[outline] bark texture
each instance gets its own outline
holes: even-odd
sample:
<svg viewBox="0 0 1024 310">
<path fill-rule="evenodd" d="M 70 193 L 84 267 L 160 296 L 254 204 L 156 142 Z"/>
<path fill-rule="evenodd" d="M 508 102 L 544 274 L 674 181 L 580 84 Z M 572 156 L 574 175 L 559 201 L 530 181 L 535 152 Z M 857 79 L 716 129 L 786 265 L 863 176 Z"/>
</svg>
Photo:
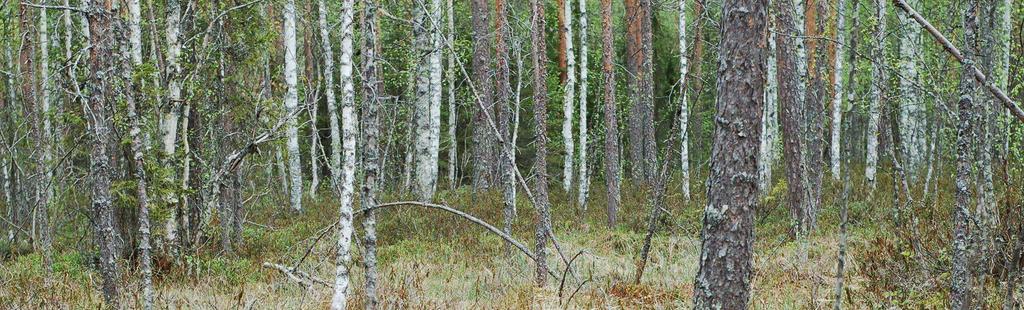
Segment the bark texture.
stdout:
<svg viewBox="0 0 1024 310">
<path fill-rule="evenodd" d="M 361 203 L 361 208 L 372 208 L 377 205 L 378 188 L 381 170 L 379 141 L 380 137 L 379 110 L 382 105 L 381 98 L 383 90 L 380 78 L 380 70 L 377 64 L 377 53 L 379 49 L 378 36 L 377 0 L 369 0 L 364 3 L 363 39 L 363 48 L 362 52 L 363 62 L 363 133 L 363 175 Z M 377 266 L 377 243 L 375 210 L 366 212 L 362 224 L 364 231 L 363 243 L 364 247 L 363 260 L 365 271 L 365 282 L 364 286 L 365 300 L 365 308 L 369 310 L 377 309 L 379 305 L 377 294 L 378 283 Z"/>
<path fill-rule="evenodd" d="M 700 263 L 694 286 L 694 309 L 745 309 L 749 307 L 751 281 L 753 274 L 754 216 L 758 202 L 757 161 L 763 103 L 766 39 L 766 2 L 755 0 L 727 0 L 723 5 L 718 86 L 716 121 L 711 161 L 711 172 L 708 182 L 708 201 L 704 211 Z"/>
<path fill-rule="evenodd" d="M 546 54 L 546 47 L 544 11 L 544 3 L 540 0 L 531 0 L 532 9 L 531 26 L 533 74 L 534 82 L 534 123 L 537 134 L 536 141 L 536 159 L 534 164 L 536 172 L 534 187 L 534 205 L 537 212 L 535 234 L 536 242 L 535 247 L 536 263 L 535 282 L 538 287 L 545 287 L 548 279 L 547 251 L 546 247 L 551 229 L 548 192 L 547 155 L 547 108 L 548 96 L 546 65 L 548 61 Z"/>
<path fill-rule="evenodd" d="M 284 26 L 283 37 L 285 45 L 284 72 L 284 78 L 287 89 L 284 100 L 285 112 L 290 116 L 286 128 L 286 139 L 288 172 L 289 172 L 290 206 L 292 210 L 297 212 L 302 211 L 302 176 L 297 117 L 298 106 L 297 71 L 296 38 L 296 9 L 294 0 L 287 0 L 284 9 Z"/>
<path fill-rule="evenodd" d="M 602 68 L 604 79 L 604 118 L 605 134 L 604 157 L 604 178 L 606 183 L 607 201 L 606 211 L 608 224 L 610 228 L 616 225 L 618 211 L 620 200 L 620 163 L 619 156 L 620 152 L 619 143 L 615 73 L 614 61 L 615 57 L 613 30 L 614 26 L 612 18 L 613 9 L 611 0 L 601 0 L 602 29 Z"/>
<path fill-rule="evenodd" d="M 472 0 L 470 4 L 472 12 L 473 44 L 473 50 L 472 67 L 476 98 L 480 102 L 475 105 L 472 127 L 472 176 L 474 187 L 478 189 L 489 188 L 496 180 L 496 165 L 498 161 L 495 139 L 488 124 L 493 120 L 487 119 L 492 116 L 494 108 L 493 97 L 493 80 L 491 67 L 493 46 L 491 38 L 490 7 L 488 0 Z"/>
<path fill-rule="evenodd" d="M 339 208 L 337 253 L 335 263 L 334 292 L 331 305 L 332 310 L 341 310 L 346 309 L 348 290 L 350 283 L 350 273 L 349 266 L 351 259 L 351 244 L 354 227 L 353 222 L 353 208 L 356 155 L 356 128 L 358 128 L 358 119 L 355 111 L 353 89 L 350 83 L 342 86 L 343 97 L 341 110 L 342 132 L 342 150 L 343 160 L 341 170 L 341 184 L 337 189 L 339 197 Z M 343 0 L 341 12 L 342 51 L 352 51 L 352 40 L 354 16 L 354 0 Z M 350 53 L 347 58 L 344 52 L 341 59 L 343 81 L 351 75 L 352 66 Z M 346 75 L 346 66 L 349 74 Z"/>
<path fill-rule="evenodd" d="M 432 201 L 436 189 L 440 124 L 440 89 L 441 65 L 439 21 L 440 13 L 440 0 L 422 0 L 415 3 L 413 11 L 413 22 L 414 44 L 418 57 L 415 75 L 416 82 L 415 103 L 415 180 L 413 184 L 415 195 L 422 201 Z"/>
</svg>

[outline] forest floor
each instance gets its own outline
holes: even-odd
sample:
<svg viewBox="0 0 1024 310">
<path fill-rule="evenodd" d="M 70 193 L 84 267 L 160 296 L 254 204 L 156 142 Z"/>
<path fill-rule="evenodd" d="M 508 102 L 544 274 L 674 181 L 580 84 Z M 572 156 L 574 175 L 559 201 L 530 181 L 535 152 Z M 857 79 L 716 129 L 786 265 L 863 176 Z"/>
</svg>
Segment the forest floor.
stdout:
<svg viewBox="0 0 1024 310">
<path fill-rule="evenodd" d="M 581 214 L 567 203 L 566 194 L 556 189 L 552 197 L 554 230 L 565 256 L 583 252 L 574 263 L 578 277 L 568 276 L 562 292 L 558 281 L 550 280 L 547 289 L 534 289 L 534 266 L 518 251 L 507 256 L 502 239 L 467 221 L 441 211 L 414 207 L 386 209 L 378 213 L 380 289 L 379 295 L 384 308 L 507 309 L 542 308 L 681 308 L 690 306 L 699 253 L 703 194 L 685 204 L 677 193 L 667 197 L 667 208 L 672 212 L 653 241 L 651 260 L 640 284 L 634 281 L 638 254 L 645 233 L 648 208 L 641 190 L 624 190 L 619 225 L 610 230 L 605 223 L 604 194 L 599 188 L 591 196 L 591 207 Z M 260 267 L 266 261 L 293 267 L 310 246 L 313 253 L 297 268 L 332 283 L 334 271 L 335 233 L 316 239 L 336 219 L 336 205 L 328 199 L 308 203 L 305 212 L 293 215 L 286 207 L 264 196 L 248 211 L 243 246 L 232 256 L 219 251 L 219 241 L 210 240 L 173 268 L 158 258 L 156 280 L 160 308 L 261 309 L 323 309 L 329 305 L 332 289 L 318 285 L 306 289 L 276 270 Z M 850 308 L 905 307 L 941 307 L 946 302 L 945 292 L 949 221 L 925 221 L 919 227 L 925 253 L 912 253 L 904 235 L 892 232 L 892 187 L 881 180 L 872 201 L 850 198 L 849 252 L 845 298 Z M 759 309 L 804 309 L 832 307 L 839 239 L 837 185 L 827 185 L 817 231 L 808 241 L 806 262 L 799 257 L 801 246 L 789 236 L 789 212 L 779 199 L 786 190 L 782 181 L 768 195 L 757 215 L 752 307 Z M 94 308 L 102 301 L 97 289 L 99 278 L 83 252 L 68 248 L 55 257 L 54 274 L 47 279 L 39 254 L 20 255 L 0 263 L 0 308 Z M 501 221 L 500 193 L 474 193 L 469 189 L 439 192 L 437 200 L 498 225 Z M 520 197 L 514 236 L 532 249 L 534 210 Z M 361 247 L 354 255 L 351 308 L 362 308 Z M 123 278 L 127 303 L 138 305 L 139 292 L 134 269 Z M 551 246 L 548 260 L 560 275 L 565 265 Z M 930 218 L 948 219 L 949 203 L 937 205 Z M 913 261 L 921 255 L 933 267 L 915 267 Z M 939 191 L 938 201 L 952 201 L 948 191 Z M 866 197 L 864 189 L 858 187 L 852 197 Z M 401 196 L 387 196 L 380 201 L 397 201 Z M 703 193 L 702 184 L 693 193 Z"/>
</svg>

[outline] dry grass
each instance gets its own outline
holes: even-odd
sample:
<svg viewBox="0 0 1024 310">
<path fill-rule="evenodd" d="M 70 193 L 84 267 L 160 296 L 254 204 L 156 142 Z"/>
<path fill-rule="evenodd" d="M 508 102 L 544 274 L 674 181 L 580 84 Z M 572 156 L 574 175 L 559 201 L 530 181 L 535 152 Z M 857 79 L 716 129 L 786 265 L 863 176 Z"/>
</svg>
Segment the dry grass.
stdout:
<svg viewBox="0 0 1024 310">
<path fill-rule="evenodd" d="M 378 293 L 385 308 L 504 309 L 545 308 L 593 309 L 598 308 L 644 309 L 688 308 L 691 303 L 692 282 L 697 269 L 702 198 L 684 204 L 676 195 L 667 199 L 672 214 L 664 224 L 669 228 L 654 237 L 651 259 L 641 283 L 634 283 L 637 253 L 642 242 L 646 211 L 642 190 L 626 189 L 620 225 L 609 230 L 604 223 L 603 195 L 598 188 L 589 210 L 582 214 L 565 204 L 565 193 L 553 192 L 555 231 L 566 256 L 582 253 L 574 264 L 578 277 L 569 276 L 562 292 L 554 279 L 543 290 L 533 287 L 534 267 L 519 252 L 508 256 L 501 239 L 457 217 L 423 209 L 404 208 L 381 211 L 378 220 L 381 287 Z M 305 289 L 274 270 L 259 268 L 264 260 L 292 266 L 311 244 L 315 249 L 299 268 L 325 280 L 333 278 L 334 245 L 332 233 L 314 245 L 315 236 L 333 220 L 336 206 L 330 201 L 311 202 L 304 214 L 292 215 L 270 204 L 249 210 L 248 219 L 261 225 L 245 226 L 245 246 L 233 257 L 216 251 L 216 236 L 193 257 L 189 257 L 177 268 L 158 271 L 158 303 L 168 308 L 249 309 L 323 309 L 329 305 L 331 289 L 320 286 Z M 799 261 L 799 246 L 787 236 L 788 213 L 774 195 L 784 191 L 776 187 L 758 214 L 752 307 L 759 309 L 812 309 L 832 306 L 837 247 L 836 209 L 831 206 L 830 188 L 827 193 L 817 233 L 810 239 L 807 262 Z M 98 278 L 83 254 L 66 248 L 52 281 L 47 281 L 37 254 L 23 255 L 0 264 L 0 308 L 94 308 L 99 305 Z M 864 256 L 878 252 L 875 244 L 879 238 L 892 239 L 884 222 L 888 214 L 876 215 L 886 207 L 860 203 L 851 206 L 851 230 L 846 299 L 851 308 L 871 308 L 896 302 L 875 303 L 880 297 L 877 286 L 863 275 L 863 259 L 886 261 L 893 258 Z M 462 189 L 439 194 L 439 200 L 496 224 L 502 220 L 498 193 L 474 193 Z M 514 236 L 531 245 L 533 209 L 522 199 Z M 352 308 L 362 308 L 362 253 L 354 253 Z M 131 306 L 139 302 L 133 271 L 122 280 Z M 565 266 L 557 254 L 550 254 L 548 263 L 561 273 Z M 875 201 L 892 201 L 882 193 Z M 385 197 L 385 202 L 402 197 Z"/>
</svg>

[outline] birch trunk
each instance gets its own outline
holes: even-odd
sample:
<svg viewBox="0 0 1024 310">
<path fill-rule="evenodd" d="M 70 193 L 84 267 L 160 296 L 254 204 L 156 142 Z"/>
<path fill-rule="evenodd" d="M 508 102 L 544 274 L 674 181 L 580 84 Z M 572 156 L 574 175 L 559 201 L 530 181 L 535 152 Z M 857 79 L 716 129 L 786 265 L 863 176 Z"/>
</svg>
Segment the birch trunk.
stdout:
<svg viewBox="0 0 1024 310">
<path fill-rule="evenodd" d="M 363 147 L 363 158 L 364 176 L 362 187 L 361 208 L 373 208 L 378 204 L 377 195 L 380 172 L 380 152 L 378 142 L 380 131 L 378 112 L 382 104 L 380 97 L 383 93 L 381 85 L 379 68 L 376 62 L 379 45 L 378 41 L 377 0 L 369 0 L 364 3 L 363 48 L 362 54 L 363 64 L 363 82 L 364 102 L 363 107 L 365 112 L 363 136 L 365 140 Z M 372 310 L 378 308 L 377 287 L 377 244 L 375 211 L 370 210 L 366 213 L 362 223 L 364 234 L 363 242 L 365 250 L 363 256 L 363 261 L 365 269 L 365 309 Z"/>
<path fill-rule="evenodd" d="M 284 12 L 284 24 L 285 60 L 284 74 L 287 90 L 284 102 L 285 112 L 289 115 L 286 127 L 286 137 L 287 157 L 290 182 L 290 206 L 293 211 L 302 212 L 302 180 L 301 159 L 299 143 L 297 117 L 298 105 L 297 80 L 296 31 L 296 9 L 294 0 L 288 0 L 285 5 Z"/>
<path fill-rule="evenodd" d="M 868 120 L 866 153 L 865 176 L 872 190 L 876 187 L 876 173 L 878 158 L 878 135 L 880 123 L 880 114 L 879 107 L 881 103 L 881 97 L 883 82 L 885 81 L 883 69 L 880 64 L 872 61 L 872 83 L 871 92 L 868 110 Z M 885 8 L 886 0 L 875 0 L 876 4 L 875 18 L 876 22 L 876 30 L 873 37 L 878 38 L 884 38 L 886 33 Z M 884 40 L 877 40 L 872 53 L 874 59 L 883 59 L 884 55 Z"/>
<path fill-rule="evenodd" d="M 142 307 L 147 310 L 153 308 L 154 296 L 152 281 L 152 265 L 150 239 L 151 231 L 149 215 L 149 199 L 147 191 L 147 182 L 145 170 L 145 163 L 143 153 L 144 147 L 141 135 L 142 119 L 137 110 L 137 101 L 141 98 L 138 85 L 133 83 L 134 90 L 128 99 L 128 116 L 130 123 L 131 148 L 136 182 L 136 191 L 139 208 L 138 214 L 140 265 L 142 276 Z M 142 65 L 141 16 L 140 0 L 129 0 L 128 4 L 129 14 L 129 30 L 130 58 L 133 71 Z M 129 81 L 131 76 L 126 77 Z"/>
<path fill-rule="evenodd" d="M 49 220 L 49 214 L 50 202 L 53 196 L 53 170 L 51 166 L 53 159 L 53 137 L 51 117 L 51 105 L 50 101 L 51 83 L 49 68 L 49 45 L 50 47 L 47 13 L 47 9 L 40 9 L 38 30 L 39 42 L 40 83 L 38 117 L 42 127 L 38 137 L 39 154 L 37 160 L 38 175 L 41 179 L 37 189 L 37 198 L 36 205 L 39 211 L 37 215 L 38 221 L 39 238 L 42 245 L 44 260 L 44 265 L 48 271 L 52 271 L 52 238 Z"/>
<path fill-rule="evenodd" d="M 686 11 L 686 0 L 679 0 L 679 9 L 678 16 L 679 20 L 678 29 L 679 32 L 678 37 L 680 54 L 679 58 L 680 62 L 680 76 L 679 80 L 680 88 L 680 110 L 679 123 L 680 145 L 681 185 L 682 192 L 684 199 L 690 200 L 690 174 L 688 144 L 689 144 L 688 131 L 688 116 L 687 78 L 688 64 L 686 36 L 687 24 Z"/>
<path fill-rule="evenodd" d="M 580 81 L 579 106 L 579 165 L 577 202 L 585 212 L 587 209 L 586 201 L 588 197 L 590 182 L 588 160 L 589 135 L 588 130 L 588 102 L 589 48 L 588 44 L 589 30 L 587 11 L 586 4 L 587 0 L 579 0 L 580 28 L 580 72 L 579 77 Z"/>
<path fill-rule="evenodd" d="M 161 164 L 165 167 L 172 167 L 176 165 L 176 152 L 178 129 L 183 101 L 182 96 L 182 69 L 179 59 L 181 52 L 180 34 L 181 10 L 178 0 L 168 0 L 166 4 L 166 37 L 167 49 L 165 58 L 166 64 L 166 70 L 168 102 L 162 106 L 159 123 L 162 147 L 161 152 Z M 176 210 L 179 199 L 177 195 L 178 190 L 176 178 L 177 172 L 171 169 L 165 175 L 162 185 L 170 188 L 163 200 L 166 206 Z M 177 230 L 178 224 L 174 211 L 167 218 L 165 225 L 166 243 L 170 248 L 173 255 L 177 256 Z"/>
<path fill-rule="evenodd" d="M 327 104 L 330 126 L 330 136 L 332 149 L 330 155 L 329 168 L 331 175 L 332 186 L 336 188 L 339 184 L 341 160 L 341 135 L 334 86 L 334 55 L 330 38 L 330 32 L 329 25 L 327 21 L 327 14 L 328 8 L 325 0 L 318 0 L 318 22 L 320 30 L 321 46 L 323 50 L 324 64 L 324 70 L 323 74 L 324 78 Z"/>
<path fill-rule="evenodd" d="M 842 96 L 844 95 L 843 66 L 843 62 L 845 59 L 846 51 L 844 46 L 846 29 L 845 25 L 846 7 L 846 0 L 839 0 L 837 4 L 836 36 L 835 53 L 833 73 L 832 116 L 832 128 L 830 150 L 831 169 L 833 180 L 839 180 L 840 176 L 840 170 L 841 154 L 840 149 L 842 125 L 842 115 L 843 105 Z"/>
<path fill-rule="evenodd" d="M 95 219 L 93 227 L 100 254 L 100 272 L 103 278 L 102 291 L 107 307 L 119 308 L 118 267 L 116 248 L 117 236 L 115 236 L 113 198 L 111 194 L 111 184 L 114 168 L 111 164 L 109 147 L 115 144 L 115 138 L 113 134 L 113 110 L 121 90 L 110 78 L 117 75 L 110 71 L 116 68 L 115 46 L 122 38 L 115 36 L 121 32 L 116 31 L 118 24 L 115 13 L 107 10 L 112 6 L 112 0 L 86 1 L 87 18 L 89 22 L 90 42 L 88 92 L 88 112 L 86 116 L 93 142 L 91 146 L 89 178 L 92 182 L 91 187 L 92 196 L 91 208 Z"/>
<path fill-rule="evenodd" d="M 915 182 L 925 163 L 927 145 L 926 136 L 927 127 L 926 118 L 926 109 L 919 93 L 918 86 L 921 79 L 918 70 L 918 65 L 923 57 L 921 29 L 911 17 L 906 14 L 899 14 L 901 24 L 899 36 L 901 56 L 899 60 L 900 79 L 899 83 L 900 91 L 900 110 L 899 119 L 901 139 L 900 143 L 906 158 L 906 165 L 911 182 Z M 919 7 L 919 0 L 908 0 L 907 3 L 912 7 Z"/>
<path fill-rule="evenodd" d="M 563 102 L 563 112 L 562 135 L 565 154 L 563 165 L 563 189 L 568 192 L 572 187 L 573 177 L 574 145 L 572 129 L 574 117 L 574 111 L 576 79 L 575 65 L 576 63 L 573 43 L 572 20 L 572 0 L 564 0 L 565 2 L 562 7 L 564 16 L 563 22 L 561 25 L 565 38 L 565 42 L 564 46 L 567 66 Z"/>
<path fill-rule="evenodd" d="M 513 116 L 512 102 L 510 100 L 511 89 L 509 79 L 510 74 L 509 63 L 509 48 L 508 44 L 511 31 L 508 21 L 508 12 L 504 0 L 495 0 L 495 30 L 496 36 L 495 41 L 497 65 L 495 78 L 496 86 L 496 98 L 495 103 L 498 109 L 497 118 L 498 135 L 501 135 L 503 141 L 501 154 L 500 175 L 503 188 L 503 198 L 504 233 L 511 235 L 513 225 L 516 215 L 516 204 L 515 145 L 516 141 L 511 124 L 518 124 L 517 118 L 510 120 Z M 511 247 L 506 247 L 506 253 L 511 253 Z M 515 113 L 519 113 L 517 108 Z"/>
<path fill-rule="evenodd" d="M 694 308 L 699 309 L 743 309 L 749 307 L 751 279 L 753 275 L 754 215 L 759 201 L 758 186 L 755 176 L 757 172 L 757 152 L 761 136 L 759 124 L 763 110 L 765 48 L 763 48 L 766 23 L 766 1 L 748 0 L 726 0 L 723 7 L 721 51 L 719 69 L 716 121 L 712 153 L 707 205 L 704 212 L 700 263 L 694 286 Z"/>
<path fill-rule="evenodd" d="M 448 171 L 449 185 L 453 188 L 458 188 L 456 181 L 457 153 L 456 125 L 458 116 L 456 112 L 455 91 L 455 78 L 456 74 L 455 63 L 456 52 L 449 48 L 448 53 L 447 65 L 448 105 L 448 115 L 447 130 L 449 142 L 448 153 Z M 453 0 L 447 0 L 447 11 L 448 41 L 454 44 L 455 34 L 454 22 L 455 18 L 454 13 L 454 4 Z"/>
<path fill-rule="evenodd" d="M 759 165 L 759 188 L 762 194 L 766 194 L 771 191 L 772 173 L 772 169 L 774 162 L 777 158 L 776 139 L 779 129 L 778 100 L 778 81 L 777 68 L 778 62 L 777 58 L 776 37 L 775 30 L 779 29 L 775 21 L 774 14 L 769 14 L 769 27 L 773 30 L 768 33 L 765 96 L 765 107 L 762 118 L 762 138 L 760 146 Z"/>
<path fill-rule="evenodd" d="M 973 307 L 974 278 L 970 252 L 972 248 L 971 242 L 974 218 L 970 210 L 972 199 L 972 172 L 975 159 L 972 150 L 977 138 L 972 128 L 973 123 L 977 121 L 974 104 L 975 87 L 972 75 L 974 69 L 972 60 L 976 59 L 976 40 L 978 3 L 974 0 L 966 1 L 965 11 L 963 15 L 964 43 L 963 54 L 967 61 L 963 68 L 959 88 L 960 97 L 958 103 L 956 182 L 956 202 L 953 224 L 952 266 L 950 285 L 950 306 L 954 309 L 968 309 Z"/>
<path fill-rule="evenodd" d="M 343 0 L 341 14 L 341 29 L 342 41 L 341 45 L 342 53 L 340 61 L 342 86 L 342 107 L 341 111 L 342 131 L 342 150 L 343 156 L 341 180 L 341 186 L 337 189 L 339 193 L 339 234 L 337 246 L 338 250 L 336 258 L 336 270 L 331 308 L 335 310 L 342 310 L 346 308 L 350 277 L 348 266 L 351 260 L 351 246 L 353 231 L 353 201 L 356 158 L 355 157 L 357 118 L 354 105 L 354 92 L 351 73 L 353 69 L 352 60 L 353 42 L 354 0 Z"/>
<path fill-rule="evenodd" d="M 438 155 L 440 120 L 440 57 L 440 35 L 438 26 L 440 7 L 440 0 L 417 0 L 414 9 L 413 31 L 414 35 L 414 46 L 417 50 L 418 62 L 415 75 L 416 79 L 415 110 L 416 133 L 415 150 L 415 170 L 414 193 L 419 200 L 427 202 L 432 200 L 436 189 L 438 162 Z"/>
<path fill-rule="evenodd" d="M 538 287 L 545 287 L 548 279 L 548 266 L 546 260 L 548 239 L 551 228 L 548 196 L 547 147 L 548 140 L 547 135 L 547 74 L 546 67 L 547 63 L 544 12 L 544 3 L 540 0 L 532 0 L 531 35 L 532 43 L 532 56 L 534 84 L 534 121 L 537 138 L 535 142 L 536 148 L 536 159 L 534 164 L 536 172 L 534 194 L 534 205 L 538 213 L 535 232 L 536 244 L 536 263 L 535 282 Z"/>
<path fill-rule="evenodd" d="M 604 157 L 605 179 L 607 190 L 607 222 L 609 227 L 615 227 L 617 220 L 617 215 L 620 199 L 620 173 L 618 121 L 617 113 L 615 71 L 614 63 L 615 57 L 615 51 L 613 33 L 613 10 L 611 0 L 601 0 L 602 28 L 602 66 L 604 78 L 604 108 L 605 140 Z"/>
</svg>

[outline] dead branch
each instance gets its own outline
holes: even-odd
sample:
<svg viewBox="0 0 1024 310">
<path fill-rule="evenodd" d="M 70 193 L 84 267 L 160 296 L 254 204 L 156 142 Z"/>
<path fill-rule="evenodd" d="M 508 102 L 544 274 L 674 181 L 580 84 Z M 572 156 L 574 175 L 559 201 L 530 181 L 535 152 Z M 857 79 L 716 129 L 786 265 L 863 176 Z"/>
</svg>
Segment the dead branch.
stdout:
<svg viewBox="0 0 1024 310">
<path fill-rule="evenodd" d="M 962 64 L 966 65 L 974 60 L 966 59 L 960 51 L 944 36 L 933 26 L 903 0 L 893 0 L 895 5 L 909 15 L 931 34 L 940 45 L 956 59 Z M 1000 100 L 1007 109 L 1019 120 L 1024 122 L 1024 111 L 1018 106 L 1001 90 L 988 80 L 984 74 L 975 66 L 971 66 L 974 78 Z"/>
<path fill-rule="evenodd" d="M 417 206 L 442 210 L 463 218 L 473 223 L 483 227 L 489 231 L 497 235 L 517 248 L 533 261 L 537 261 L 536 256 L 523 244 L 494 226 L 478 218 L 456 209 L 449 207 L 445 205 L 421 202 L 413 201 L 400 201 L 398 202 L 385 203 L 353 211 L 354 215 L 362 214 L 373 210 L 390 207 L 409 206 Z M 559 276 L 552 271 L 548 270 L 549 274 L 556 279 L 561 280 Z"/>
<path fill-rule="evenodd" d="M 286 275 L 291 279 L 307 288 L 312 286 L 314 284 L 322 285 L 329 288 L 333 288 L 333 285 L 327 282 L 302 271 L 282 265 L 268 262 L 264 262 L 262 266 L 265 268 L 278 270 Z"/>
</svg>

